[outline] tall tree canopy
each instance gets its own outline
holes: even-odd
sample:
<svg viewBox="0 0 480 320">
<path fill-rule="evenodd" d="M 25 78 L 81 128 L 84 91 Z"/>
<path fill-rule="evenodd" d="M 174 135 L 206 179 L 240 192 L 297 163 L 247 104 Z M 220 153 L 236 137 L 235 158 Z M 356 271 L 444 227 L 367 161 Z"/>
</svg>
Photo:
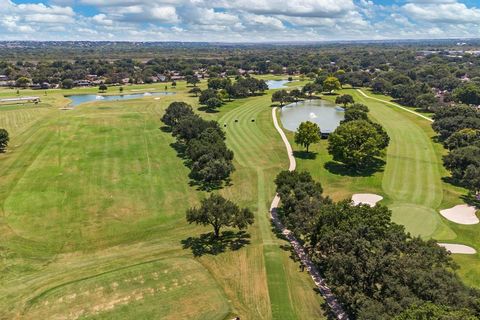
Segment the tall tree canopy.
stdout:
<svg viewBox="0 0 480 320">
<path fill-rule="evenodd" d="M 201 206 L 198 208 L 195 207 L 188 210 L 187 209 L 186 218 L 189 223 L 194 223 L 204 225 L 211 225 L 214 230 L 214 236 L 218 238 L 220 235 L 221 228 L 226 227 L 233 227 L 241 230 L 245 229 L 254 222 L 254 215 L 248 208 L 239 208 L 236 204 L 231 201 L 226 199 L 219 195 L 211 194 L 210 197 L 201 201 Z"/>
<path fill-rule="evenodd" d="M 311 144 L 318 143 L 320 140 L 320 130 L 319 126 L 315 123 L 308 121 L 301 123 L 298 129 L 295 133 L 294 139 L 296 144 L 300 145 L 306 148 L 307 153 Z"/>
<path fill-rule="evenodd" d="M 167 108 L 165 114 L 162 116 L 161 121 L 165 123 L 165 125 L 170 126 L 172 127 L 176 125 L 180 119 L 186 116 L 193 115 L 194 113 L 192 107 L 188 104 L 184 102 L 172 102 Z"/>
<path fill-rule="evenodd" d="M 386 146 L 385 136 L 382 135 L 374 125 L 367 121 L 363 120 L 355 120 L 341 124 L 329 137 L 329 142 L 328 151 L 333 156 L 334 160 L 342 162 L 355 169 L 363 168 L 369 164 L 376 157 L 381 155 Z"/>
</svg>

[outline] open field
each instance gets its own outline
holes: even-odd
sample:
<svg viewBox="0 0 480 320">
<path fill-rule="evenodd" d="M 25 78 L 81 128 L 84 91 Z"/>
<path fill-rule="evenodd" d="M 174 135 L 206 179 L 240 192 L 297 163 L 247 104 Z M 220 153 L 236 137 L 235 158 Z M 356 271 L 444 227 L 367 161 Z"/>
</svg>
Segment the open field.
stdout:
<svg viewBox="0 0 480 320">
<path fill-rule="evenodd" d="M 337 200 L 350 197 L 356 193 L 376 193 L 386 198 L 381 202 L 393 210 L 393 221 L 405 225 L 407 231 L 425 238 L 433 238 L 442 242 L 466 244 L 480 250 L 480 229 L 478 225 L 466 226 L 453 223 L 439 215 L 439 210 L 463 203 L 461 198 L 467 191 L 446 183 L 441 179 L 449 175 L 442 165 L 441 157 L 445 152 L 441 144 L 434 142 L 435 134 L 431 128 L 431 123 L 415 115 L 372 99 L 365 98 L 354 89 L 346 89 L 341 92 L 351 94 L 356 101 L 367 105 L 370 109 L 370 115 L 373 120 L 382 124 L 390 136 L 391 141 L 385 157 L 386 164 L 378 172 L 355 175 L 350 174 L 341 164 L 333 162 L 326 149 L 328 143 L 324 140 L 311 149 L 317 154 L 313 160 L 300 151 L 297 156 L 298 170 L 309 170 L 322 184 L 326 194 Z M 478 254 L 471 257 L 454 255 L 455 260 L 461 265 L 460 273 L 468 284 L 480 287 L 478 266 L 480 262 Z M 289 133 L 289 137 L 293 144 L 293 133 Z M 324 96 L 325 99 L 334 99 L 334 96 Z M 375 95 L 382 100 L 383 96 Z M 296 150 L 302 151 L 297 145 Z"/>
<path fill-rule="evenodd" d="M 155 101 L 153 97 L 119 102 L 103 102 L 86 104 L 69 111 L 58 110 L 69 103 L 63 93 L 96 93 L 96 88 L 48 91 L 38 106 L 4 106 L 0 108 L 0 127 L 4 127 L 12 134 L 9 152 L 0 156 L 0 285 L 0 319 L 61 318 L 104 319 L 150 317 L 156 316 L 165 319 L 229 319 L 238 314 L 243 319 L 301 319 L 324 318 L 321 297 L 313 291 L 313 283 L 306 272 L 302 273 L 289 256 L 290 252 L 279 247 L 288 244 L 274 237 L 268 217 L 268 206 L 274 194 L 273 177 L 288 164 L 283 145 L 271 122 L 270 95 L 234 101 L 222 107 L 221 112 L 203 115 L 227 124 L 227 144 L 236 152 L 236 168 L 231 185 L 220 191 L 223 195 L 256 211 L 256 223 L 248 231 L 250 244 L 236 251 L 229 250 L 219 255 L 203 254 L 192 249 L 208 250 L 199 236 L 210 229 L 186 224 L 184 216 L 186 208 L 198 204 L 204 194 L 188 184 L 188 170 L 170 145 L 174 140 L 170 134 L 159 130 L 161 114 L 171 101 L 180 100 L 196 104 L 196 98 L 185 95 L 185 84 L 180 81 L 175 94 Z M 163 91 L 163 84 L 125 87 L 124 94 L 132 90 Z M 13 90 L 2 90 L 0 96 L 12 96 Z M 194 248 L 182 248 L 186 242 L 195 244 Z M 22 95 L 32 95 L 30 91 L 21 91 Z"/>
</svg>

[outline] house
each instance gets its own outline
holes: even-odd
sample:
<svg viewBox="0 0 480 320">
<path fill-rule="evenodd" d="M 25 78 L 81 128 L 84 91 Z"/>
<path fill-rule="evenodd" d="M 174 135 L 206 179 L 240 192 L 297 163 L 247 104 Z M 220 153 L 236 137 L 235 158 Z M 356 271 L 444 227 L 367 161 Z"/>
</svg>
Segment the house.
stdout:
<svg viewBox="0 0 480 320">
<path fill-rule="evenodd" d="M 0 81 L 8 81 L 9 80 L 8 76 L 4 75 L 0 75 Z"/>
<path fill-rule="evenodd" d="M 83 87 L 92 86 L 92 82 L 88 80 L 78 80 L 74 81 L 74 86 L 81 87 Z"/>
</svg>

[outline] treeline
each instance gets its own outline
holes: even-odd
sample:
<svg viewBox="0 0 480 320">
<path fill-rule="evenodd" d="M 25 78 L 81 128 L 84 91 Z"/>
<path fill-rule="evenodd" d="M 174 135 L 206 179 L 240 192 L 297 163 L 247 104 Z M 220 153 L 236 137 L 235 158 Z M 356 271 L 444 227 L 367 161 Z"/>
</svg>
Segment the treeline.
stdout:
<svg viewBox="0 0 480 320">
<path fill-rule="evenodd" d="M 199 103 L 205 106 L 206 110 L 213 111 L 222 106 L 225 101 L 230 101 L 234 98 L 244 98 L 258 94 L 268 90 L 268 86 L 264 80 L 248 76 L 246 77 L 237 76 L 234 82 L 229 77 L 223 78 L 210 78 L 208 81 L 208 89 L 202 91 L 202 90 L 193 88 L 190 92 L 197 95 L 200 94 L 199 99 Z"/>
<path fill-rule="evenodd" d="M 456 105 L 458 106 L 442 107 L 435 113 L 434 118 L 433 128 L 438 134 L 445 147 L 450 152 L 443 159 L 444 166 L 451 172 L 453 182 L 466 188 L 478 197 L 480 190 L 480 109 L 464 105 Z"/>
<path fill-rule="evenodd" d="M 230 175 L 234 170 L 233 160 L 234 156 L 233 152 L 227 148 L 225 141 L 225 134 L 217 122 L 204 120 L 198 115 L 194 113 L 191 106 L 183 102 L 172 102 L 166 110 L 161 120 L 177 139 L 177 146 L 184 157 L 188 160 L 187 165 L 191 169 L 190 178 L 200 184 L 202 188 L 209 190 L 220 187 L 224 182 L 228 182 Z"/>
<path fill-rule="evenodd" d="M 377 320 L 392 319 L 470 319 L 480 316 L 480 293 L 476 290 L 466 287 L 455 273 L 457 266 L 445 249 L 438 246 L 433 240 L 427 241 L 411 236 L 405 232 L 404 227 L 391 222 L 391 212 L 384 206 L 371 207 L 366 205 L 354 206 L 347 200 L 336 203 L 323 196 L 321 185 L 313 180 L 308 172 L 294 172 L 284 171 L 279 174 L 275 180 L 277 191 L 281 198 L 280 217 L 288 228 L 294 232 L 297 237 L 303 241 L 313 261 L 325 277 L 329 285 L 346 310 L 353 319 Z M 427 312 L 438 317 L 416 317 Z"/>
</svg>

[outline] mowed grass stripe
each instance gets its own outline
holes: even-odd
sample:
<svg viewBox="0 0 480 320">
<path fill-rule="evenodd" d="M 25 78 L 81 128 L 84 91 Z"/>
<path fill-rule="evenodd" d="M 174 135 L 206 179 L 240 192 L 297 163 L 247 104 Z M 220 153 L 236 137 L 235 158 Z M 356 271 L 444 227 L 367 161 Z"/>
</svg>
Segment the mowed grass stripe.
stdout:
<svg viewBox="0 0 480 320">
<path fill-rule="evenodd" d="M 264 172 L 264 165 L 268 163 L 268 149 L 269 141 L 265 134 L 261 131 L 257 125 L 257 121 L 251 123 L 251 119 L 257 119 L 259 113 L 269 111 L 265 106 L 267 99 L 258 98 L 259 101 L 249 102 L 228 113 L 220 119 L 220 123 L 227 123 L 227 143 L 235 153 L 238 162 L 243 166 L 256 168 L 258 183 L 257 222 L 260 228 L 263 241 L 265 265 L 271 306 L 272 319 L 296 319 L 295 312 L 290 297 L 290 290 L 288 286 L 287 276 L 284 268 L 283 261 L 279 247 L 280 244 L 278 240 L 274 240 L 271 231 L 271 225 L 267 215 L 268 213 Z"/>
</svg>

